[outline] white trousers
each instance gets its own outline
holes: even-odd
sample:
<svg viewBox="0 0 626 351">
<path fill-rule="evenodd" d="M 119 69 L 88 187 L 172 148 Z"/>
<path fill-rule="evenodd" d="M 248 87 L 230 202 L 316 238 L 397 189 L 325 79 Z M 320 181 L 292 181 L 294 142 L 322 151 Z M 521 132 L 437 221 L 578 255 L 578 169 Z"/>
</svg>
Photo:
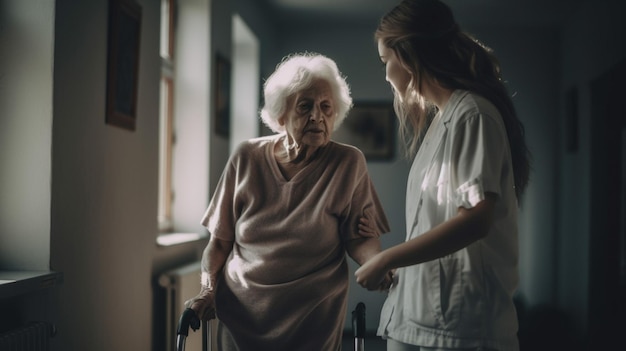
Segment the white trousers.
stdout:
<svg viewBox="0 0 626 351">
<path fill-rule="evenodd" d="M 391 339 L 387 339 L 387 351 L 496 351 L 498 350 L 483 348 L 473 348 L 453 349 L 435 348 L 418 346 L 409 344 L 402 343 Z"/>
</svg>

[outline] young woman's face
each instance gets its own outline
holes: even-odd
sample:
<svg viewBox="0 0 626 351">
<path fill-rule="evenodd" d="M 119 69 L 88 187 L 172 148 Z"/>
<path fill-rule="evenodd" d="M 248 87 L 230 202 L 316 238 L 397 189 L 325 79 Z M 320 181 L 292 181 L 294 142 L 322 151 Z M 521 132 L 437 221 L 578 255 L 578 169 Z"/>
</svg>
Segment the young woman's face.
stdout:
<svg viewBox="0 0 626 351">
<path fill-rule="evenodd" d="M 334 128 L 337 113 L 335 109 L 331 86 L 328 82 L 319 79 L 314 81 L 310 87 L 299 92 L 289 98 L 285 114 L 279 119 L 279 123 L 284 126 L 289 137 L 299 145 L 306 145 L 316 147 L 323 146 L 329 142 Z"/>
<path fill-rule="evenodd" d="M 378 51 L 381 60 L 385 66 L 386 80 L 391 84 L 393 88 L 398 94 L 401 97 L 405 96 L 409 83 L 411 79 L 411 75 L 409 71 L 403 67 L 395 52 L 383 44 L 382 40 L 378 40 Z"/>
</svg>

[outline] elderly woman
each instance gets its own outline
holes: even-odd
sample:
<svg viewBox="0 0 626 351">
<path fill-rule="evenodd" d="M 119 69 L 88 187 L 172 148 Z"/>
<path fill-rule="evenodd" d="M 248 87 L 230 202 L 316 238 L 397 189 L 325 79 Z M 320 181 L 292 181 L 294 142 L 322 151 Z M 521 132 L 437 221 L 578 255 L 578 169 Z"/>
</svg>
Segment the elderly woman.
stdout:
<svg viewBox="0 0 626 351">
<path fill-rule="evenodd" d="M 381 250 L 378 236 L 363 236 L 358 229 L 359 218 L 365 216 L 373 223 L 377 233 L 389 232 L 388 223 L 369 176 L 363 154 L 357 148 L 332 141 L 330 136 L 346 116 L 352 104 L 349 88 L 333 60 L 321 55 L 308 53 L 288 56 L 264 84 L 265 105 L 260 114 L 264 123 L 278 134 L 250 140 L 241 144 L 230 157 L 202 222 L 212 234 L 202 258 L 202 288 L 200 294 L 186 303 L 203 319 L 212 318 L 216 314 L 219 321 L 217 338 L 220 350 L 339 350 L 345 317 L 349 278 L 346 252 L 360 265 Z M 380 289 L 386 289 L 391 283 L 390 278 L 381 284 Z"/>
</svg>

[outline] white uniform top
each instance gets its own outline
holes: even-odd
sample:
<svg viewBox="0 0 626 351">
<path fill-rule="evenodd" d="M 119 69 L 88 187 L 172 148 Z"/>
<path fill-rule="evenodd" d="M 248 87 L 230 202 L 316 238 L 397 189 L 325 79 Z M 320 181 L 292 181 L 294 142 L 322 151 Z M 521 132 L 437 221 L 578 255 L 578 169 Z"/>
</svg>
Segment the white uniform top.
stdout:
<svg viewBox="0 0 626 351">
<path fill-rule="evenodd" d="M 505 127 L 498 111 L 488 100 L 466 91 L 457 90 L 452 95 L 445 107 L 433 120 L 412 165 L 407 182 L 406 215 L 407 240 L 417 237 L 457 214 L 459 207 L 471 208 L 484 199 L 486 191 L 498 195 L 494 224 L 486 237 L 452 254 L 433 261 L 398 269 L 396 273 L 397 283 L 391 289 L 382 310 L 378 334 L 401 342 L 429 347 L 454 348 L 487 347 L 502 350 L 518 350 L 517 331 L 517 318 L 512 296 L 518 284 L 518 257 L 517 206 L 510 152 Z"/>
</svg>

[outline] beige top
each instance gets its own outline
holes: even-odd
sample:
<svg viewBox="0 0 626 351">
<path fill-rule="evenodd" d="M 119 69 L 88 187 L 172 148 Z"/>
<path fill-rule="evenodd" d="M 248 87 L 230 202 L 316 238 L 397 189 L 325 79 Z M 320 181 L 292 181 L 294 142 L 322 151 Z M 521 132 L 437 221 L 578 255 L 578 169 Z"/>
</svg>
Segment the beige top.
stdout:
<svg viewBox="0 0 626 351">
<path fill-rule="evenodd" d="M 330 142 L 310 164 L 288 181 L 283 177 L 273 156 L 274 145 L 283 135 L 273 135 L 242 143 L 227 164 L 202 222 L 216 238 L 234 241 L 233 251 L 226 262 L 223 276 L 217 287 L 216 302 L 217 317 L 227 328 L 241 350 L 337 350 L 340 346 L 345 316 L 349 277 L 343 241 L 359 237 L 357 225 L 359 217 L 366 215 L 375 223 L 379 233 L 389 232 L 389 225 L 368 174 L 364 156 L 359 150 L 351 146 Z"/>
</svg>

